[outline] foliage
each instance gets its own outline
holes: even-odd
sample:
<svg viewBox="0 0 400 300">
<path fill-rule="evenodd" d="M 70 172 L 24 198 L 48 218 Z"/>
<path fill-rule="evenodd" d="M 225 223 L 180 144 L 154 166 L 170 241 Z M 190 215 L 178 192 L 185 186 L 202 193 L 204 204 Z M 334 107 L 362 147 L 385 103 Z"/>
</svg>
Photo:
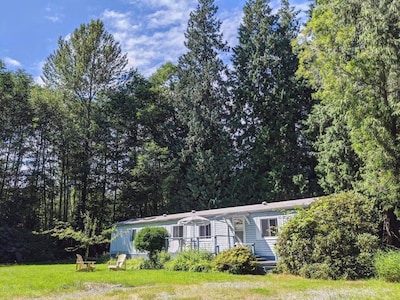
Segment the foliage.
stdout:
<svg viewBox="0 0 400 300">
<path fill-rule="evenodd" d="M 213 270 L 217 271 L 226 272 L 234 274 L 256 274 L 257 270 L 256 265 L 256 257 L 252 253 L 249 247 L 240 246 L 230 249 L 226 250 L 222 252 L 216 256 L 213 262 Z"/>
<path fill-rule="evenodd" d="M 85 249 L 85 257 L 88 258 L 89 254 L 90 247 L 110 242 L 110 236 L 112 229 L 102 231 L 99 235 L 97 232 L 98 220 L 95 218 L 91 218 L 88 212 L 84 215 L 84 226 L 83 230 L 74 229 L 70 223 L 61 221 L 56 222 L 56 226 L 52 229 L 47 231 L 44 231 L 43 234 L 48 234 L 61 240 L 72 240 L 77 244 L 66 248 L 65 250 L 71 252 L 81 249 Z"/>
<path fill-rule="evenodd" d="M 314 111 L 328 113 L 330 122 L 322 127 L 321 133 L 317 138 L 317 144 L 323 146 L 324 151 L 319 155 L 320 171 L 324 176 L 335 175 L 339 186 L 352 186 L 365 194 L 377 199 L 386 220 L 384 242 L 392 246 L 400 247 L 399 230 L 399 222 L 394 212 L 400 207 L 400 157 L 399 152 L 400 124 L 399 105 L 400 99 L 398 91 L 400 72 L 400 58 L 398 54 L 400 34 L 398 30 L 400 1 L 385 0 L 385 1 L 362 0 L 349 1 L 341 0 L 329 1 L 317 1 L 310 20 L 295 44 L 299 51 L 300 66 L 298 73 L 307 78 L 316 92 L 315 97 L 323 108 Z M 344 131 L 338 142 L 331 129 Z M 330 179 L 324 181 L 331 188 L 336 184 Z M 325 151 L 331 146 L 335 151 Z M 339 158 L 338 164 L 328 162 L 334 161 Z M 318 113 L 314 121 L 322 116 Z M 348 135 L 348 141 L 343 140 Z M 355 153 L 356 159 L 352 160 Z"/>
<path fill-rule="evenodd" d="M 0 228 L 0 263 L 14 263 L 41 262 L 54 260 L 54 248 L 55 244 L 54 241 L 46 237 L 35 235 L 30 232 L 23 229 L 15 228 L 5 226 Z"/>
<path fill-rule="evenodd" d="M 139 270 L 140 269 L 164 269 L 166 264 L 170 261 L 171 257 L 169 253 L 163 250 L 161 251 L 156 251 L 154 255 L 151 259 L 147 259 L 143 257 L 136 258 L 128 260 L 128 267 Z"/>
<path fill-rule="evenodd" d="M 168 231 L 162 227 L 149 227 L 149 226 L 141 229 L 136 235 L 134 241 L 134 246 L 136 250 L 148 252 L 149 258 L 153 263 L 157 263 L 157 252 L 162 251 L 165 247 L 166 239 L 169 235 Z"/>
<path fill-rule="evenodd" d="M 239 43 L 233 50 L 234 103 L 231 124 L 238 153 L 237 171 L 238 185 L 237 197 L 243 198 L 239 202 L 255 203 L 268 199 L 287 199 L 307 196 L 317 193 L 314 170 L 313 171 L 314 159 L 310 155 L 310 143 L 304 133 L 304 121 L 311 109 L 312 102 L 310 89 L 301 78 L 297 78 L 295 74 L 298 67 L 297 54 L 292 50 L 291 42 L 299 33 L 298 13 L 289 5 L 288 1 L 281 1 L 281 8 L 276 12 L 272 9 L 268 0 L 252 0 L 245 3 L 243 20 L 239 27 Z"/>
<path fill-rule="evenodd" d="M 377 276 L 382 279 L 389 282 L 400 282 L 400 265 L 399 263 L 400 259 L 400 255 L 399 251 L 390 250 L 385 252 L 384 251 L 380 251 L 376 254 L 375 258 L 374 265 L 376 269 Z"/>
<path fill-rule="evenodd" d="M 230 184 L 232 164 L 231 157 L 231 139 L 225 127 L 229 103 L 228 83 L 229 71 L 223 60 L 223 56 L 227 53 L 228 47 L 220 32 L 221 22 L 216 16 L 217 8 L 213 0 L 199 0 L 196 9 L 191 12 L 187 28 L 185 45 L 188 51 L 179 58 L 177 76 L 178 81 L 174 89 L 174 95 L 176 100 L 177 118 L 184 128 L 183 143 L 179 153 L 178 187 L 176 195 L 173 196 L 172 205 L 182 211 L 194 209 L 198 210 L 221 206 L 230 201 Z"/>
<path fill-rule="evenodd" d="M 211 263 L 213 258 L 211 254 L 207 252 L 195 250 L 186 250 L 188 251 L 179 252 L 177 256 L 176 256 L 164 266 L 166 270 L 177 271 L 202 272 L 207 272 L 211 271 Z"/>
<path fill-rule="evenodd" d="M 339 194 L 323 197 L 313 203 L 309 209 L 299 211 L 283 228 L 279 235 L 276 250 L 279 257 L 277 269 L 280 272 L 314 278 L 337 279 L 353 279 L 370 277 L 374 275 L 373 257 L 378 248 L 378 238 L 379 216 L 374 202 L 362 195 L 350 192 L 345 192 Z"/>
<path fill-rule="evenodd" d="M 127 64 L 127 54 L 122 54 L 120 44 L 114 40 L 113 36 L 105 30 L 103 22 L 99 20 L 93 20 L 88 24 L 83 24 L 73 32 L 69 39 L 59 38 L 57 50 L 47 58 L 43 68 L 43 80 L 47 87 L 63 92 L 66 96 L 74 114 L 78 128 L 77 132 L 81 141 L 79 145 L 80 167 L 78 168 L 80 185 L 79 201 L 76 215 L 78 226 L 83 227 L 83 221 L 80 216 L 87 211 L 94 213 L 93 207 L 98 205 L 92 196 L 90 183 L 91 179 L 96 142 L 94 136 L 96 125 L 94 114 L 100 94 L 121 84 L 122 75 Z"/>
</svg>

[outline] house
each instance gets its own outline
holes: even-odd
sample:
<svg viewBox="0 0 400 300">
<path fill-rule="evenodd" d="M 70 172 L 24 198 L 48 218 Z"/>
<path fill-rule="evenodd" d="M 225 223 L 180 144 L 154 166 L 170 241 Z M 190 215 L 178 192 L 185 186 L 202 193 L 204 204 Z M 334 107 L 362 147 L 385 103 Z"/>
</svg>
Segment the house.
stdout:
<svg viewBox="0 0 400 300">
<path fill-rule="evenodd" d="M 165 227 L 171 236 L 166 242 L 167 251 L 173 255 L 186 249 L 199 249 L 216 254 L 224 250 L 240 245 L 245 245 L 250 247 L 255 255 L 267 261 L 276 261 L 276 254 L 273 248 L 277 241 L 277 233 L 279 229 L 295 212 L 296 208 L 305 208 L 318 198 L 302 199 L 268 203 L 264 202 L 260 204 L 188 212 L 126 220 L 118 223 L 112 237 L 110 248 L 110 253 L 113 257 L 118 254 L 126 254 L 131 258 L 147 255 L 136 250 L 133 245 L 135 234 L 144 227 L 150 226 Z"/>
</svg>

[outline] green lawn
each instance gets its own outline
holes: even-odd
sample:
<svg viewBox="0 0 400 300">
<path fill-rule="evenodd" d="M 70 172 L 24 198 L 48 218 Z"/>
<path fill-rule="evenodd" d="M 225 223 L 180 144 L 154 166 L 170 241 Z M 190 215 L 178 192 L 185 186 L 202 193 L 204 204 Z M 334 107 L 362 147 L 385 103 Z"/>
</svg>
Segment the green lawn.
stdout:
<svg viewBox="0 0 400 300">
<path fill-rule="evenodd" d="M 277 275 L 253 276 L 248 275 L 244 276 L 215 273 L 200 273 L 172 272 L 160 270 L 131 270 L 114 272 L 107 269 L 107 265 L 101 264 L 96 266 L 96 272 L 75 272 L 75 264 L 68 264 L 64 265 L 32 265 L 4 266 L 0 267 L 0 299 L 27 299 L 31 298 L 52 299 L 193 299 L 336 299 L 400 299 L 400 284 L 388 283 L 378 280 L 356 281 L 339 281 L 309 280 L 297 277 Z"/>
</svg>

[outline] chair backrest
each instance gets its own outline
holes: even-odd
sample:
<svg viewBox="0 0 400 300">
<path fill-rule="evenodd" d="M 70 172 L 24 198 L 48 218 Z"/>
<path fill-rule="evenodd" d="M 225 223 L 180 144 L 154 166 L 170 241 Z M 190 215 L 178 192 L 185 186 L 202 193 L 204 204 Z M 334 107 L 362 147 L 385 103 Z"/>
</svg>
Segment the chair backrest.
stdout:
<svg viewBox="0 0 400 300">
<path fill-rule="evenodd" d="M 80 254 L 76 254 L 77 260 L 76 262 L 79 263 L 83 263 L 84 260 L 83 259 L 81 255 Z"/>
<path fill-rule="evenodd" d="M 117 265 L 118 267 L 122 267 L 126 259 L 126 254 L 122 254 L 118 255 L 117 261 Z"/>
</svg>

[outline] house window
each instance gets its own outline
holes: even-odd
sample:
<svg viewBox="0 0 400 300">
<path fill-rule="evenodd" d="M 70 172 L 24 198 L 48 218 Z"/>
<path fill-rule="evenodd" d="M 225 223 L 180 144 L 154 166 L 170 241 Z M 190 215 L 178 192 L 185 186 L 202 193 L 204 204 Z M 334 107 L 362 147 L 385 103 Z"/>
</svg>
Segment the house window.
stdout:
<svg viewBox="0 0 400 300">
<path fill-rule="evenodd" d="M 173 238 L 182 238 L 183 236 L 183 226 L 177 225 L 179 226 L 173 226 L 173 230 L 172 234 Z"/>
<path fill-rule="evenodd" d="M 132 241 L 133 242 L 135 238 L 136 232 L 136 230 L 130 230 L 130 241 Z"/>
<path fill-rule="evenodd" d="M 270 218 L 266 219 L 261 219 L 261 229 L 262 237 L 269 237 L 276 236 L 277 234 L 277 224 L 278 226 L 277 218 Z"/>
<path fill-rule="evenodd" d="M 202 238 L 210 238 L 211 236 L 211 224 L 207 224 L 209 225 L 205 225 L 199 226 L 199 237 Z"/>
</svg>

